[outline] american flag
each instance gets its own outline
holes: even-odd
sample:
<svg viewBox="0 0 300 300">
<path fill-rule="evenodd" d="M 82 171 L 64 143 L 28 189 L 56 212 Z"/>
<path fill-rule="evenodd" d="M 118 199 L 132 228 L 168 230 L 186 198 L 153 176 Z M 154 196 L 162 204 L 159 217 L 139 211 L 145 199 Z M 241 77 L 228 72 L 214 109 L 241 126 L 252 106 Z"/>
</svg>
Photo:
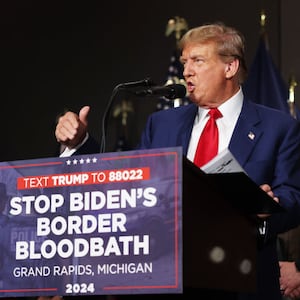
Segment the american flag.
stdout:
<svg viewBox="0 0 300 300">
<path fill-rule="evenodd" d="M 174 50 L 170 60 L 170 63 L 167 74 L 166 85 L 173 84 L 181 84 L 185 85 L 185 81 L 183 77 L 183 67 L 179 59 L 179 55 L 178 51 Z M 179 98 L 172 100 L 168 99 L 164 97 L 159 98 L 157 105 L 157 110 L 163 110 L 184 105 L 186 105 L 190 103 L 190 101 L 186 95 L 184 98 Z"/>
</svg>

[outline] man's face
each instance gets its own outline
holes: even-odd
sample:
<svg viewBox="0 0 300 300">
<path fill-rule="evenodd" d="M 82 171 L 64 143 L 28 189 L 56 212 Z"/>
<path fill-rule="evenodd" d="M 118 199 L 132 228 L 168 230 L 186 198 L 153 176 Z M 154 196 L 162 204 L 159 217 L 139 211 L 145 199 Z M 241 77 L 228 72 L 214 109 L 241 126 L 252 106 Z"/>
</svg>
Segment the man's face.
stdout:
<svg viewBox="0 0 300 300">
<path fill-rule="evenodd" d="M 184 68 L 183 74 L 185 78 L 190 99 L 195 103 L 200 106 L 208 108 L 209 107 L 216 107 L 222 103 L 232 95 L 227 95 L 226 85 L 227 81 L 226 73 L 228 64 L 223 62 L 217 53 L 215 44 L 212 41 L 207 43 L 199 44 L 192 44 L 188 45 L 183 49 L 181 58 Z"/>
</svg>

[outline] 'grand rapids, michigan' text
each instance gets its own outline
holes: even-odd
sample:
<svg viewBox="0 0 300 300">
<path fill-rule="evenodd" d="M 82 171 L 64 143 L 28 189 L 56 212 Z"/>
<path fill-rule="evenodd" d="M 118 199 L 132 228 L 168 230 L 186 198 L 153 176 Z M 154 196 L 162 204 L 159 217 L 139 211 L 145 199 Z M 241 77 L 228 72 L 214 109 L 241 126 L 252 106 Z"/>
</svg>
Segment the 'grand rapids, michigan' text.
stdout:
<svg viewBox="0 0 300 300">
<path fill-rule="evenodd" d="M 145 188 L 133 188 L 128 191 L 124 189 L 118 190 L 109 190 L 105 193 L 98 191 L 70 193 L 69 202 L 69 212 L 98 211 L 105 209 L 105 213 L 93 214 L 82 214 L 63 216 L 59 215 L 59 210 L 64 204 L 64 199 L 63 195 L 59 194 L 33 196 L 13 197 L 10 202 L 11 207 L 10 212 L 13 215 L 28 214 L 34 213 L 40 215 L 47 213 L 49 215 L 36 218 L 36 234 L 39 239 L 39 243 L 33 240 L 29 241 L 16 241 L 16 260 L 35 259 L 50 259 L 57 255 L 62 258 L 91 256 L 89 257 L 95 257 L 115 255 L 117 256 L 136 255 L 149 255 L 150 236 L 146 234 L 136 235 L 125 235 L 127 219 L 127 215 L 122 212 L 108 212 L 112 210 L 127 208 L 126 212 L 137 207 L 138 201 L 146 208 L 154 207 L 157 203 L 157 198 L 155 195 L 156 189 L 152 187 Z M 108 235 L 111 233 L 122 233 L 122 235 Z M 97 235 L 100 234 L 105 234 L 105 238 Z M 46 238 L 41 242 L 41 236 Z M 50 236 L 54 237 L 51 239 L 46 239 Z M 50 212 L 54 217 L 49 217 Z M 72 239 L 66 238 L 72 235 Z"/>
<path fill-rule="evenodd" d="M 18 267 L 14 268 L 13 273 L 14 277 L 20 278 L 29 277 L 36 277 L 61 276 L 86 275 L 94 275 L 94 273 L 107 275 L 108 274 L 127 274 L 148 273 L 152 273 L 152 262 L 145 262 L 143 263 L 120 263 L 104 264 L 100 264 L 96 265 L 96 271 L 93 270 L 93 266 L 89 264 L 87 265 L 72 265 L 64 266 L 54 265 L 52 268 L 48 266 L 32 267 Z"/>
</svg>

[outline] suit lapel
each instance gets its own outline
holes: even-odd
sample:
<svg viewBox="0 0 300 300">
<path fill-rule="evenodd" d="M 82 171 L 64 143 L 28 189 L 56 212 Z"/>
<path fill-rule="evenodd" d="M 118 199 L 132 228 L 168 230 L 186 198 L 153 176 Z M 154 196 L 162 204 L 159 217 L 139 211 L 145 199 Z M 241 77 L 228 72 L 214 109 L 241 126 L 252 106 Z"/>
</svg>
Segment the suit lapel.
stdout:
<svg viewBox="0 0 300 300">
<path fill-rule="evenodd" d="M 251 154 L 255 146 L 263 133 L 263 129 L 261 126 L 261 120 L 259 115 L 254 105 L 248 101 L 244 101 L 241 113 L 239 117 L 229 145 L 229 149 L 243 167 Z"/>
<path fill-rule="evenodd" d="M 180 127 L 181 129 L 178 135 L 179 139 L 178 144 L 182 146 L 183 150 L 183 154 L 186 155 L 188 150 L 189 143 L 196 115 L 198 112 L 198 107 L 195 105 L 189 105 L 186 110 L 184 115 L 181 119 L 184 123 Z"/>
</svg>

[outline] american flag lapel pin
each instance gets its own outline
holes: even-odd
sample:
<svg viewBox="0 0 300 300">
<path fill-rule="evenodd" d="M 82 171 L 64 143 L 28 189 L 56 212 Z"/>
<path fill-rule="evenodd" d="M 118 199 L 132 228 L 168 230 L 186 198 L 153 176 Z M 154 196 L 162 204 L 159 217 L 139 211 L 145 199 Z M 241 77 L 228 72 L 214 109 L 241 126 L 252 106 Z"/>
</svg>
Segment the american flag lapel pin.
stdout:
<svg viewBox="0 0 300 300">
<path fill-rule="evenodd" d="M 248 134 L 248 137 L 252 140 L 254 140 L 255 136 L 255 134 L 254 133 L 250 131 Z"/>
</svg>

